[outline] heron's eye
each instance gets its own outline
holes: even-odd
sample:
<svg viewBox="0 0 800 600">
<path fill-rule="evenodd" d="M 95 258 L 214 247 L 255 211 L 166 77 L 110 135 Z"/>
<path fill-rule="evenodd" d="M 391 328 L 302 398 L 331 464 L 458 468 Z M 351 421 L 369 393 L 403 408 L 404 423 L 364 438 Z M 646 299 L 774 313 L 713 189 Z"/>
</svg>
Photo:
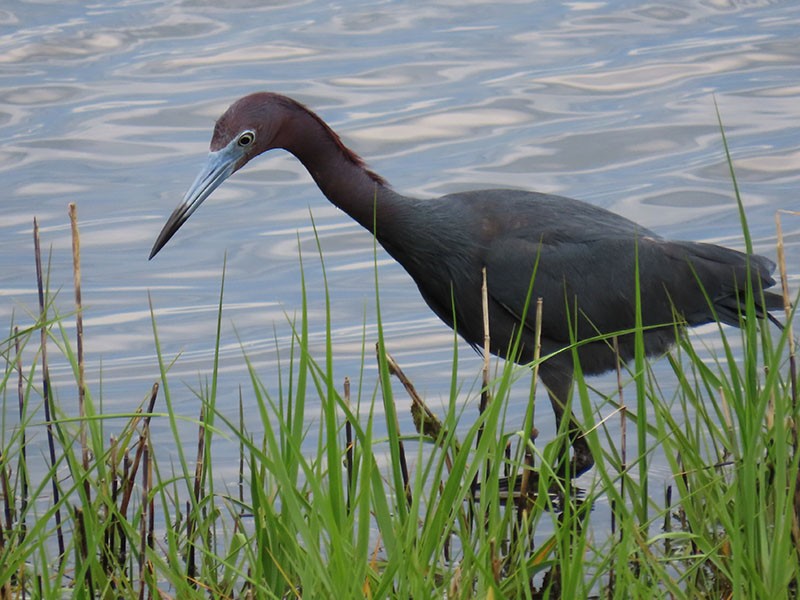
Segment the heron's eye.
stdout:
<svg viewBox="0 0 800 600">
<path fill-rule="evenodd" d="M 238 138 L 237 142 L 238 146 L 243 147 L 247 147 L 253 144 L 255 140 L 255 132 L 248 130 L 243 132 L 242 132 Z"/>
</svg>

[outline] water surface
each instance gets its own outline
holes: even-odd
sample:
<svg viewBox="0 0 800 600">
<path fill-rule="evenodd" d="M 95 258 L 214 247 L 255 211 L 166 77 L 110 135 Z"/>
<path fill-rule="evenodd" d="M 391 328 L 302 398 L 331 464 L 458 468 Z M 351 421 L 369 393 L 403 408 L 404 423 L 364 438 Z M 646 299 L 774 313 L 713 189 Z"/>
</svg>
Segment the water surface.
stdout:
<svg viewBox="0 0 800 600">
<path fill-rule="evenodd" d="M 234 414 L 239 384 L 246 384 L 243 347 L 268 386 L 277 386 L 277 350 L 286 350 L 301 297 L 298 253 L 303 255 L 314 349 L 321 359 L 324 348 L 324 288 L 311 218 L 326 258 L 338 376 L 359 374 L 363 340 L 367 340 L 367 378 L 375 376 L 370 351 L 375 335 L 373 242 L 369 234 L 328 203 L 296 160 L 278 151 L 251 164 L 216 193 L 153 261 L 146 260 L 157 233 L 203 163 L 214 120 L 236 97 L 257 90 L 281 91 L 309 105 L 399 191 L 424 197 L 473 188 L 512 186 L 573 196 L 622 213 L 665 235 L 744 247 L 715 113 L 715 100 L 724 122 L 757 251 L 775 258 L 775 211 L 797 209 L 800 165 L 800 7 L 789 1 L 565 2 L 229 2 L 107 1 L 90 2 L 11 1 L 0 10 L 0 173 L 4 189 L 0 241 L 0 318 L 26 325 L 36 308 L 31 226 L 36 215 L 45 247 L 52 249 L 51 281 L 61 313 L 72 311 L 71 266 L 67 203 L 77 202 L 81 228 L 87 371 L 94 395 L 108 411 L 131 411 L 158 377 L 149 305 L 151 299 L 165 356 L 181 355 L 172 370 L 173 401 L 184 416 L 196 416 L 200 405 L 193 392 L 210 372 L 223 264 L 227 260 L 219 401 Z M 453 334 L 428 311 L 409 277 L 380 250 L 377 259 L 387 345 L 435 408 L 446 400 L 450 376 Z M 797 285 L 800 222 L 787 216 L 784 224 L 792 286 Z M 462 343 L 461 366 L 467 390 L 476 379 L 481 362 Z M 62 403 L 74 393 L 68 368 L 61 360 L 52 365 Z M 549 436 L 552 418 L 541 409 L 539 429 Z M 662 384 L 669 390 L 669 367 L 656 365 Z M 597 383 L 601 389 L 615 389 L 610 377 Z"/>
</svg>

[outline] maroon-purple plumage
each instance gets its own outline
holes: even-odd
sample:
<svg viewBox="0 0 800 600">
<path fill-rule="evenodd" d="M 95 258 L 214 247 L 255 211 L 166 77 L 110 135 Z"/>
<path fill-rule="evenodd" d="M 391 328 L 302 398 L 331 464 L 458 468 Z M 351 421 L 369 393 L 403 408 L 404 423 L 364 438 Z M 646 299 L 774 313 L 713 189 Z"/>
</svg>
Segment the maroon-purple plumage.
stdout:
<svg viewBox="0 0 800 600">
<path fill-rule="evenodd" d="M 244 97 L 234 102 L 216 122 L 210 146 L 211 151 L 219 150 L 228 144 L 235 135 L 248 128 L 255 128 L 258 133 L 257 139 L 259 143 L 248 156 L 247 160 L 270 149 L 279 148 L 289 149 L 292 144 L 285 136 L 291 136 L 292 126 L 285 126 L 285 120 L 293 115 L 301 115 L 313 118 L 317 124 L 334 143 L 339 152 L 351 162 L 364 169 L 373 180 L 382 185 L 386 185 L 386 181 L 379 175 L 367 169 L 364 160 L 344 144 L 339 137 L 320 117 L 292 98 L 269 92 L 257 92 Z"/>
</svg>

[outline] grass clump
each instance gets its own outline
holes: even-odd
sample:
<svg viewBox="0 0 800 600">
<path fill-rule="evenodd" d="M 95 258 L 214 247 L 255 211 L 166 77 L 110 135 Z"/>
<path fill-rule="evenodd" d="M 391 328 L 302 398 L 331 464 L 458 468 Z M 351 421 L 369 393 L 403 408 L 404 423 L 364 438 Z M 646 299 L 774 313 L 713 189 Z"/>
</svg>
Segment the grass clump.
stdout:
<svg viewBox="0 0 800 600">
<path fill-rule="evenodd" d="M 239 389 L 240 405 L 229 412 L 217 405 L 223 299 L 220 293 L 217 334 L 208 383 L 193 391 L 201 403 L 194 440 L 182 438 L 169 384 L 172 359 L 161 354 L 156 320 L 152 323 L 161 377 L 128 414 L 106 414 L 83 381 L 80 327 L 72 341 L 64 320 L 82 314 L 78 292 L 74 316 L 58 313 L 38 252 L 39 313 L 30 327 L 12 329 L 1 347 L 6 365 L 2 382 L 4 431 L 0 451 L 0 598 L 102 597 L 327 598 L 582 598 L 587 597 L 796 598 L 800 561 L 797 412 L 791 327 L 777 333 L 754 318 L 753 289 L 748 295 L 742 329 L 719 328 L 720 352 L 698 348 L 695 339 L 683 335 L 668 359 L 678 386 L 667 395 L 658 387 L 641 348 L 629 370 L 619 370 L 617 391 L 596 398 L 577 369 L 573 403 L 581 408 L 597 466 L 576 488 L 559 480 L 552 471 L 567 431 L 548 444 L 536 444 L 533 407 L 536 379 L 525 392 L 531 402 L 521 423 L 513 423 L 508 412 L 511 391 L 524 383 L 531 369 L 500 361 L 465 400 L 455 350 L 449 395 L 441 415 L 431 411 L 386 349 L 379 321 L 376 375 L 370 370 L 371 340 L 363 339 L 363 361 L 354 395 L 349 381 L 335 381 L 329 310 L 323 360 L 310 353 L 305 294 L 288 355 L 281 359 L 279 389 L 270 389 L 244 354 L 250 380 Z M 49 352 L 69 359 L 84 402 L 75 415 L 57 402 L 48 373 Z M 239 486 L 233 491 L 215 486 L 213 450 L 221 436 L 239 446 Z M 399 391 L 395 376 L 410 395 L 417 432 L 401 430 L 394 397 Z M 160 455 L 150 432 L 154 422 L 165 424 L 175 456 Z M 670 469 L 665 488 L 654 490 L 650 467 L 655 459 Z M 242 406 L 255 406 L 259 427 L 250 427 Z M 31 452 L 31 439 L 45 439 L 44 451 Z"/>
</svg>

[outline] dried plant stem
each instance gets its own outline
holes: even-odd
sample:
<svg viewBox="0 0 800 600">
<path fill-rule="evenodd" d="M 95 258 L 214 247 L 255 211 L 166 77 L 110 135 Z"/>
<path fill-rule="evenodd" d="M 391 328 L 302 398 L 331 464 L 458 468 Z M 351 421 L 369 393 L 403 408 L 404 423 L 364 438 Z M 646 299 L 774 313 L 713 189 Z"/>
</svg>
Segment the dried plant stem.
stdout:
<svg viewBox="0 0 800 600">
<path fill-rule="evenodd" d="M 119 467 L 118 442 L 117 438 L 113 434 L 109 438 L 109 452 L 108 463 L 111 475 L 111 498 L 113 503 L 116 503 L 119 497 L 119 482 L 118 471 Z M 105 548 L 112 548 L 115 546 L 120 523 L 116 514 L 110 514 L 110 526 L 104 532 L 103 536 Z M 111 554 L 108 552 L 101 552 L 101 564 L 105 572 L 108 572 L 111 565 Z"/>
<path fill-rule="evenodd" d="M 11 582 L 10 580 L 4 582 L 0 588 L 0 599 L 5 600 L 14 598 L 12 591 Z M 23 591 L 23 599 L 24 597 L 24 591 L 25 589 L 23 585 L 21 588 Z"/>
<path fill-rule="evenodd" d="M 89 467 L 89 449 L 87 444 L 85 401 L 86 390 L 85 385 L 85 370 L 83 346 L 83 331 L 82 308 L 80 253 L 80 238 L 77 220 L 77 208 L 75 203 L 69 203 L 68 208 L 71 228 L 72 246 L 73 272 L 76 313 L 76 339 L 78 374 L 78 404 L 80 420 L 80 440 L 82 452 L 82 462 L 84 470 L 88 473 Z M 84 489 L 88 500 L 90 496 L 91 489 L 88 477 L 84 481 Z"/>
<path fill-rule="evenodd" d="M 153 461 L 148 458 L 146 464 L 148 483 L 147 495 L 148 501 L 148 517 L 146 541 L 147 547 L 152 553 L 154 546 L 155 536 L 154 532 L 155 528 L 155 498 L 153 493 L 153 484 L 154 480 L 153 471 Z M 152 578 L 154 571 L 152 561 L 146 560 L 146 567 Z M 150 445 L 149 429 L 148 431 L 148 448 Z M 149 590 L 149 597 L 153 597 L 152 590 Z"/>
<path fill-rule="evenodd" d="M 152 387 L 146 413 L 143 418 L 139 415 L 131 421 L 131 428 L 137 428 L 140 418 L 142 422 L 142 428 L 133 462 L 127 449 L 124 453 L 122 460 L 122 473 L 121 477 L 122 485 L 122 495 L 119 505 L 119 513 L 123 519 L 127 519 L 127 511 L 133 494 L 136 476 L 140 465 L 150 440 L 149 432 L 150 416 L 153 411 L 159 388 L 159 383 L 155 382 Z M 120 541 L 120 546 L 118 556 L 118 564 L 124 564 L 126 559 L 127 545 L 127 537 L 124 533 L 121 523 L 117 523 L 115 530 Z M 117 470 L 118 459 L 115 451 L 112 455 L 113 473 Z M 114 486 L 113 492 L 115 499 L 118 492 Z"/>
<path fill-rule="evenodd" d="M 409 506 L 411 503 L 412 499 L 410 495 L 410 478 L 403 441 L 398 438 L 398 452 L 403 483 L 404 488 Z M 385 357 L 387 361 L 387 368 L 389 368 L 391 374 L 393 374 L 392 365 L 393 361 L 387 351 L 385 353 Z M 399 422 L 395 420 L 395 426 L 397 431 L 400 432 Z M 380 353 L 380 344 L 376 343 L 376 352 Z M 397 363 L 393 363 L 396 367 Z M 395 418 L 396 420 L 396 411 L 395 413 Z"/>
<path fill-rule="evenodd" d="M 198 429 L 198 440 L 194 484 L 193 489 L 194 497 L 187 515 L 187 535 L 188 549 L 187 576 L 190 581 L 196 580 L 196 552 L 194 543 L 194 539 L 196 524 L 200 516 L 196 513 L 199 509 L 203 492 L 203 482 L 205 438 L 204 416 L 205 412 L 202 406 L 199 418 L 200 425 Z"/>
<path fill-rule="evenodd" d="M 3 500 L 3 509 L 5 530 L 12 531 L 13 523 L 13 511 L 14 495 L 9 484 L 10 474 L 10 469 L 6 464 L 6 458 L 0 451 L 0 485 L 2 486 Z M 4 543 L 2 530 L 0 530 L 0 545 Z"/>
<path fill-rule="evenodd" d="M 126 466 L 124 479 L 125 483 L 125 487 L 120 505 L 120 514 L 126 518 L 127 509 L 131 499 L 136 476 L 141 459 L 149 439 L 149 433 L 150 415 L 153 411 L 159 388 L 158 382 L 155 382 L 152 387 L 146 415 L 144 417 L 142 430 L 137 448 L 137 451 L 132 465 Z M 135 427 L 138 424 L 135 419 L 131 426 Z M 129 459 L 126 453 L 125 463 L 129 463 Z"/>
<path fill-rule="evenodd" d="M 127 483 L 130 478 L 132 462 L 130 456 L 130 452 L 127 448 L 123 454 L 122 465 L 122 480 L 125 484 L 125 488 L 127 491 Z M 119 564 L 125 564 L 127 553 L 127 537 L 122 532 L 122 525 L 119 523 L 120 533 Z M 126 517 L 126 513 L 120 509 L 120 513 L 124 519 Z M 133 489 L 131 485 L 131 490 Z"/>
<path fill-rule="evenodd" d="M 479 414 L 483 415 L 490 402 L 489 382 L 490 362 L 490 347 L 491 349 L 488 307 L 488 297 L 487 274 L 485 266 L 482 269 L 482 280 L 481 293 L 484 336 L 483 357 L 481 397 L 479 407 Z M 476 436 L 475 446 L 476 450 L 480 444 L 484 431 L 484 427 L 483 422 L 480 423 Z M 475 478 L 472 484 L 473 492 L 477 490 L 479 486 L 480 471 L 476 471 Z M 486 474 L 490 473 L 490 464 L 488 458 L 485 466 Z"/>
<path fill-rule="evenodd" d="M 789 292 L 786 266 L 784 242 L 781 221 L 781 212 L 797 216 L 800 212 L 794 211 L 777 211 L 775 215 L 777 239 L 777 254 L 779 270 L 781 280 L 785 314 L 786 315 L 785 324 L 789 346 L 789 371 L 792 409 L 790 414 L 797 415 L 798 406 L 796 360 L 796 346 L 791 322 L 792 309 Z M 795 479 L 794 498 L 794 511 L 792 521 L 792 535 L 796 547 L 800 553 L 800 472 L 798 472 Z M 797 453 L 800 445 L 798 441 L 797 422 L 793 421 L 791 427 L 792 442 L 794 453 Z"/>
<path fill-rule="evenodd" d="M 792 215 L 800 216 L 800 212 L 794 211 L 777 211 L 775 217 L 776 221 L 777 243 L 777 254 L 779 270 L 781 281 L 786 319 L 787 336 L 789 345 L 789 356 L 791 395 L 793 406 L 793 414 L 796 414 L 798 397 L 797 392 L 796 353 L 796 345 L 793 333 L 791 317 L 792 313 L 791 299 L 788 284 L 784 243 L 781 222 L 781 212 Z M 794 428 L 794 449 L 796 453 L 798 449 L 798 441 L 796 428 Z"/>
<path fill-rule="evenodd" d="M 354 456 L 352 423 L 348 418 L 345 423 L 345 439 L 346 443 L 345 456 L 345 462 L 347 477 L 347 512 L 349 513 L 351 509 L 351 497 L 353 486 L 353 480 L 354 476 L 353 469 Z M 350 401 L 350 395 L 351 389 L 349 377 L 345 377 L 343 384 L 343 392 L 345 404 L 349 410 L 351 406 Z"/>
<path fill-rule="evenodd" d="M 402 383 L 412 402 L 411 413 L 418 433 L 429 436 L 433 440 L 441 446 L 447 433 L 438 417 L 431 411 L 415 388 L 412 382 L 405 374 L 398 364 L 391 355 L 387 353 L 386 358 L 390 374 L 394 375 Z M 452 467 L 451 457 L 447 454 L 445 458 L 448 468 Z"/>
<path fill-rule="evenodd" d="M 626 406 L 624 400 L 622 377 L 622 362 L 619 358 L 619 351 L 618 338 L 614 335 L 612 342 L 614 353 L 617 358 L 616 367 L 617 391 L 619 399 L 620 415 L 621 460 L 620 469 L 621 473 L 625 473 L 627 469 L 627 437 Z M 610 502 L 610 528 L 612 537 L 616 533 L 617 527 L 617 513 L 618 507 L 616 501 L 612 498 Z M 616 571 L 612 568 L 609 573 L 608 590 L 613 591 L 616 585 Z M 626 478 L 620 476 L 620 497 L 624 498 Z M 620 543 L 623 539 L 624 533 L 620 528 Z"/>
<path fill-rule="evenodd" d="M 538 431 L 535 426 L 535 384 L 538 377 L 539 365 L 539 361 L 541 354 L 541 336 L 542 320 L 543 302 L 542 298 L 538 298 L 536 303 L 535 324 L 535 343 L 533 361 L 533 378 L 530 413 L 530 422 L 525 424 L 529 429 L 529 439 L 532 441 L 538 437 Z M 527 441 L 526 439 L 525 460 L 525 467 L 522 472 L 518 502 L 519 515 L 522 515 L 523 511 L 527 506 L 528 489 L 530 484 L 530 477 L 534 466 L 533 459 L 533 454 L 527 446 Z"/>
<path fill-rule="evenodd" d="M 50 463 L 53 470 L 51 482 L 52 487 L 57 543 L 59 551 L 59 567 L 63 563 L 65 556 L 65 544 L 62 526 L 62 519 L 60 507 L 60 492 L 57 479 L 54 429 L 51 412 L 50 395 L 50 382 L 47 358 L 47 312 L 44 289 L 44 280 L 41 257 L 40 241 L 38 221 L 34 217 L 33 226 L 34 248 L 39 306 L 39 315 L 41 339 L 40 343 L 42 370 L 42 392 L 47 434 Z"/>
<path fill-rule="evenodd" d="M 491 399 L 490 393 L 488 388 L 489 382 L 491 344 L 490 341 L 490 329 L 488 303 L 488 294 L 487 275 L 486 268 L 482 267 L 482 282 L 481 291 L 484 339 L 483 352 L 482 387 L 480 409 L 481 415 L 485 411 Z M 479 442 L 482 431 L 482 427 L 477 438 Z"/>
<path fill-rule="evenodd" d="M 87 534 L 83 510 L 78 507 L 74 508 L 75 529 L 78 545 L 78 550 L 81 561 L 85 564 L 88 559 L 89 551 L 87 540 Z M 92 598 L 95 597 L 94 586 L 91 571 L 87 569 L 84 580 L 79 585 L 88 587 L 88 597 Z"/>
<path fill-rule="evenodd" d="M 146 554 L 148 546 L 148 527 L 151 504 L 148 499 L 150 494 L 151 480 L 151 469 L 149 451 L 149 439 L 144 445 L 143 457 L 144 465 L 142 471 L 142 498 L 140 532 L 139 581 L 140 586 L 139 591 L 139 599 L 145 598 L 146 579 L 146 575 L 148 568 L 148 562 Z M 148 597 L 152 597 L 152 593 L 148 592 Z"/>
</svg>

